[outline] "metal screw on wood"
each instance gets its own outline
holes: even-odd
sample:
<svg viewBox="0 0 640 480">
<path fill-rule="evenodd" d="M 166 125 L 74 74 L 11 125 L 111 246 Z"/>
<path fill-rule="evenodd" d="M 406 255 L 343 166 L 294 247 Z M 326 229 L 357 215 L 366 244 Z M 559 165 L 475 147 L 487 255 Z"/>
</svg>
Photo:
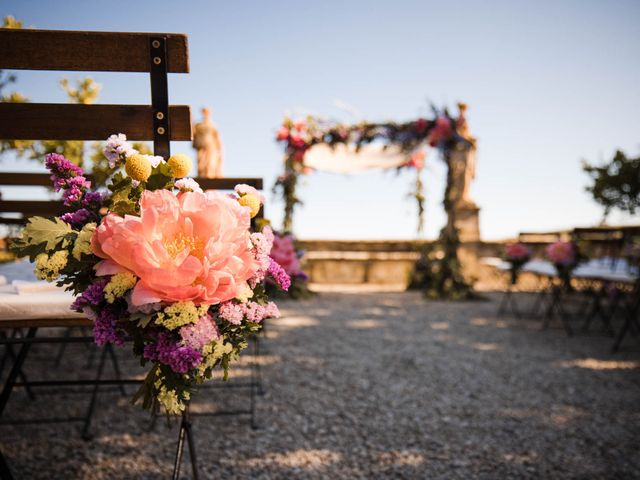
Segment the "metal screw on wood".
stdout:
<svg viewBox="0 0 640 480">
<path fill-rule="evenodd" d="M 157 133 L 160 135 L 164 135 L 165 131 L 166 130 L 162 127 L 158 127 L 157 129 Z"/>
<path fill-rule="evenodd" d="M 156 113 L 156 117 L 158 120 L 162 120 L 164 117 L 164 113 L 162 112 L 158 112 Z"/>
<path fill-rule="evenodd" d="M 160 41 L 158 40 L 153 40 L 152 43 L 153 48 L 159 48 L 160 46 Z"/>
<path fill-rule="evenodd" d="M 156 65 L 159 65 L 162 61 L 160 57 L 154 57 L 153 60 Z"/>
</svg>

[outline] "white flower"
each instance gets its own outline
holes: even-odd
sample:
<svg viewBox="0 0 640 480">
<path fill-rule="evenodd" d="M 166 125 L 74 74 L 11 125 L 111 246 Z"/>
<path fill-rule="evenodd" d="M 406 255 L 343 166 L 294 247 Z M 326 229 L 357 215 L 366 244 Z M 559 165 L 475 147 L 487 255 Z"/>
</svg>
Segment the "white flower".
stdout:
<svg viewBox="0 0 640 480">
<path fill-rule="evenodd" d="M 253 195 L 260 199 L 261 204 L 265 204 L 265 197 L 256 189 L 246 184 L 239 184 L 235 186 L 236 193 L 241 196 L 248 195 Z"/>
<path fill-rule="evenodd" d="M 148 155 L 147 157 L 151 164 L 153 168 L 156 168 L 159 164 L 164 162 L 164 158 L 161 156 L 156 156 Z"/>
<path fill-rule="evenodd" d="M 183 178 L 176 181 L 174 186 L 182 191 L 190 191 L 199 193 L 203 193 L 203 190 L 195 180 L 191 178 Z"/>
<path fill-rule="evenodd" d="M 103 152 L 105 156 L 109 161 L 110 168 L 114 168 L 119 161 L 123 160 L 132 155 L 139 153 L 137 150 L 135 150 L 127 140 L 125 134 L 112 134 L 107 140 L 107 142 Z"/>
</svg>

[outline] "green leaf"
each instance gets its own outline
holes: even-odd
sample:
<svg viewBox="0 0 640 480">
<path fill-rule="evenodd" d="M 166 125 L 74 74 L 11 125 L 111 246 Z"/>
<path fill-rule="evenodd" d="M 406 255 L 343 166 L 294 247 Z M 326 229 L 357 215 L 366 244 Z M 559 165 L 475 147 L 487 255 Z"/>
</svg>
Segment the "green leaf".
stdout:
<svg viewBox="0 0 640 480">
<path fill-rule="evenodd" d="M 31 217 L 23 231 L 23 237 L 29 244 L 36 245 L 45 243 L 46 250 L 53 250 L 64 239 L 66 235 L 73 233 L 71 226 L 55 216 L 53 220 L 42 217 Z"/>
</svg>

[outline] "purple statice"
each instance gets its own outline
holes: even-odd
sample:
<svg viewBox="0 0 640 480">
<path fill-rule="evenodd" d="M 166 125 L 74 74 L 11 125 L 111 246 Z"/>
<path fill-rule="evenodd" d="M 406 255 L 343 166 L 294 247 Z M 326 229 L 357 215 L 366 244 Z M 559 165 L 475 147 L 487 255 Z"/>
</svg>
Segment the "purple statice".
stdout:
<svg viewBox="0 0 640 480">
<path fill-rule="evenodd" d="M 269 267 L 267 272 L 276 282 L 284 291 L 288 291 L 291 284 L 291 279 L 282 266 L 279 265 L 275 260 L 271 259 Z"/>
<path fill-rule="evenodd" d="M 107 278 L 103 277 L 98 279 L 87 287 L 84 292 L 77 297 L 71 305 L 71 309 L 78 312 L 82 312 L 84 307 L 89 306 L 98 306 L 104 299 L 104 295 L 103 291 L 105 286 L 108 282 Z"/>
<path fill-rule="evenodd" d="M 83 205 L 86 207 L 93 207 L 100 208 L 105 200 L 106 196 L 104 193 L 95 191 L 89 191 L 84 195 L 83 200 Z"/>
<path fill-rule="evenodd" d="M 81 200 L 86 190 L 91 187 L 91 183 L 84 177 L 84 173 L 82 169 L 68 160 L 63 155 L 52 153 L 45 156 L 45 164 L 51 173 L 51 179 L 56 191 L 64 190 L 63 195 L 64 205 L 69 206 Z"/>
<path fill-rule="evenodd" d="M 139 153 L 131 145 L 123 133 L 111 135 L 107 140 L 106 145 L 103 151 L 104 155 L 109 161 L 110 168 L 114 168 L 119 161 L 127 157 Z"/>
<path fill-rule="evenodd" d="M 157 361 L 170 367 L 174 372 L 182 374 L 186 373 L 200 364 L 202 360 L 202 354 L 194 349 L 187 346 L 183 346 L 172 341 L 171 337 L 168 333 L 164 332 L 158 335 L 156 343 L 148 344 L 144 347 L 143 354 L 144 358 L 153 361 Z"/>
<path fill-rule="evenodd" d="M 76 211 L 63 214 L 60 218 L 65 222 L 75 227 L 83 225 L 91 218 L 93 214 L 89 210 L 82 208 Z"/>
<path fill-rule="evenodd" d="M 110 343 L 120 346 L 123 345 L 124 341 L 121 330 L 118 326 L 118 317 L 110 309 L 102 309 L 98 314 L 94 322 L 93 333 L 95 343 L 100 346 Z"/>
<path fill-rule="evenodd" d="M 78 166 L 74 164 L 63 156 L 63 155 L 55 153 L 50 153 L 45 156 L 45 167 L 51 172 L 53 181 L 57 191 L 65 186 L 67 182 L 60 182 L 62 180 L 84 175 L 84 171 Z"/>
</svg>

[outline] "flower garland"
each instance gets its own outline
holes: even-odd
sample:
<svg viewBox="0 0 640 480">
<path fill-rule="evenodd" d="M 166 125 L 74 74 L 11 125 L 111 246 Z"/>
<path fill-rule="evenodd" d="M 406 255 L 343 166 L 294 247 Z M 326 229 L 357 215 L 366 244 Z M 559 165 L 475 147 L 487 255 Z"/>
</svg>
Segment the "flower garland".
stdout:
<svg viewBox="0 0 640 480">
<path fill-rule="evenodd" d="M 422 148 L 426 145 L 439 149 L 446 158 L 451 149 L 462 142 L 469 142 L 458 132 L 458 128 L 467 124 L 462 114 L 456 120 L 450 116 L 447 110 L 439 111 L 434 108 L 434 119 L 421 118 L 403 123 L 392 122 L 380 123 L 363 122 L 353 125 L 348 125 L 323 121 L 317 118 L 310 116 L 305 119 L 292 120 L 286 116 L 276 134 L 276 140 L 283 144 L 285 153 L 283 174 L 279 176 L 274 186 L 274 192 L 281 194 L 285 204 L 283 227 L 283 231 L 292 231 L 292 223 L 295 206 L 302 203 L 297 194 L 298 176 L 310 173 L 311 169 L 305 165 L 305 153 L 314 145 L 325 144 L 333 148 L 339 144 L 355 146 L 356 153 L 364 146 L 374 142 L 381 142 L 386 146 L 395 146 L 407 155 L 407 161 L 397 169 L 413 168 L 418 172 L 414 191 L 409 195 L 417 201 L 419 219 L 418 232 L 423 230 L 424 201 L 423 186 L 420 174 L 425 164 L 426 153 Z"/>
<path fill-rule="evenodd" d="M 216 368 L 223 368 L 226 380 L 230 364 L 247 345 L 247 337 L 260 330 L 263 319 L 280 316 L 277 306 L 268 300 L 263 283 L 266 276 L 285 290 L 291 285 L 288 275 L 269 255 L 275 237 L 268 226 L 257 232 L 250 232 L 250 221 L 258 212 L 264 199 L 254 188 L 238 184 L 233 195 L 203 191 L 193 179 L 186 178 L 192 167 L 191 158 L 180 154 L 172 156 L 166 161 L 161 157 L 139 154 L 121 134 L 109 137 L 104 153 L 113 167 L 125 167 L 111 178 L 108 192 L 93 191 L 82 170 L 57 153 L 46 155 L 46 161 L 55 189 L 62 192 L 63 202 L 71 210 L 57 218 L 32 217 L 13 247 L 20 256 L 28 255 L 34 262 L 37 276 L 65 287 L 77 296 L 71 309 L 83 313 L 94 322 L 93 331 L 95 343 L 123 345 L 128 338 L 133 341 L 133 353 L 150 369 L 134 401 L 142 397 L 144 408 L 151 408 L 160 403 L 169 414 L 177 414 L 184 410 L 196 386 L 211 378 Z"/>
</svg>

